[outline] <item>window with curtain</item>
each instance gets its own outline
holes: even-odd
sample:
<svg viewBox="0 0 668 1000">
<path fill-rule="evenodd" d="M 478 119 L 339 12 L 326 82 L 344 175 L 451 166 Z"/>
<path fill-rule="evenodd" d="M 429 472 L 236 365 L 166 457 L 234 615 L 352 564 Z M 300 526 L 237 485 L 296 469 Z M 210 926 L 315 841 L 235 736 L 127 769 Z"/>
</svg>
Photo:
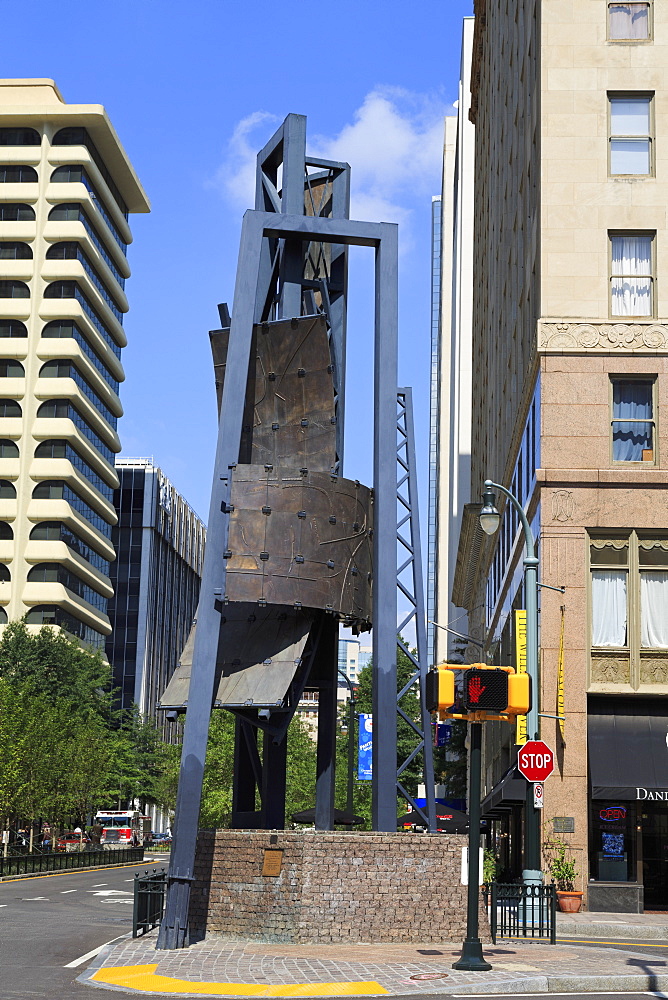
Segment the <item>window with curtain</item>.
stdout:
<svg viewBox="0 0 668 1000">
<path fill-rule="evenodd" d="M 611 247 L 611 316 L 640 317 L 653 315 L 653 286 L 652 253 L 653 235 L 628 234 L 610 235 Z"/>
<path fill-rule="evenodd" d="M 611 175 L 649 175 L 652 171 L 651 94 L 637 95 L 609 96 L 610 154 L 609 167 Z"/>
<path fill-rule="evenodd" d="M 654 380 L 612 378 L 612 461 L 629 462 L 654 461 L 654 405 L 653 401 L 654 387 Z"/>
<path fill-rule="evenodd" d="M 625 538 L 590 538 L 591 597 L 592 602 L 591 643 L 593 648 L 629 648 L 637 654 L 647 650 L 668 650 L 668 538 L 646 538 L 633 531 Z"/>
<path fill-rule="evenodd" d="M 649 2 L 611 2 L 608 6 L 608 37 L 612 40 L 641 40 L 650 38 L 649 24 L 650 8 Z"/>
<path fill-rule="evenodd" d="M 628 539 L 593 539 L 590 548 L 592 609 L 592 647 L 627 647 L 627 597 L 629 546 Z"/>
</svg>

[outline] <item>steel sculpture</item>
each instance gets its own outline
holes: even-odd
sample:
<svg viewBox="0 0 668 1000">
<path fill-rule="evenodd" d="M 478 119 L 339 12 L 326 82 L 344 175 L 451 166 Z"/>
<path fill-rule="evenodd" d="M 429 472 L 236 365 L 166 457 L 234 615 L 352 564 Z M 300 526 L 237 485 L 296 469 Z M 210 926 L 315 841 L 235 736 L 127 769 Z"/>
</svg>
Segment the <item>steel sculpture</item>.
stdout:
<svg viewBox="0 0 668 1000">
<path fill-rule="evenodd" d="M 221 329 L 211 334 L 219 407 L 219 426 L 198 617 L 177 670 L 161 700 L 161 707 L 186 711 L 166 909 L 158 940 L 158 948 L 186 947 L 190 888 L 192 882 L 209 718 L 213 706 L 232 710 L 236 717 L 232 826 L 247 828 L 282 829 L 285 818 L 286 731 L 305 686 L 318 691 L 318 728 L 315 820 L 317 829 L 333 829 L 338 623 L 359 631 L 373 626 L 374 696 L 373 829 L 396 830 L 397 484 L 395 474 L 397 451 L 397 226 L 349 221 L 349 165 L 305 156 L 305 117 L 291 114 L 258 156 L 255 209 L 244 215 L 232 313 L 220 305 Z M 369 246 L 375 253 L 374 391 L 374 491 L 342 477 L 348 246 Z"/>
</svg>

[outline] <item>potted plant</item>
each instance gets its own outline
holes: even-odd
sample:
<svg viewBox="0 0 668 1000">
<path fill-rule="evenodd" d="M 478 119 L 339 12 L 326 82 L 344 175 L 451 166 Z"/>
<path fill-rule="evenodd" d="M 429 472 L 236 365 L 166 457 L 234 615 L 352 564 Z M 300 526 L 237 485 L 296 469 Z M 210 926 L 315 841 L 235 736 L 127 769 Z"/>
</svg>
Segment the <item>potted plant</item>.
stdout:
<svg viewBox="0 0 668 1000">
<path fill-rule="evenodd" d="M 583 892 L 575 889 L 575 880 L 578 874 L 577 866 L 573 859 L 567 857 L 568 846 L 562 841 L 556 841 L 550 845 L 551 849 L 551 855 L 548 868 L 556 887 L 556 893 L 559 907 L 562 912 L 579 912 L 582 904 Z"/>
</svg>

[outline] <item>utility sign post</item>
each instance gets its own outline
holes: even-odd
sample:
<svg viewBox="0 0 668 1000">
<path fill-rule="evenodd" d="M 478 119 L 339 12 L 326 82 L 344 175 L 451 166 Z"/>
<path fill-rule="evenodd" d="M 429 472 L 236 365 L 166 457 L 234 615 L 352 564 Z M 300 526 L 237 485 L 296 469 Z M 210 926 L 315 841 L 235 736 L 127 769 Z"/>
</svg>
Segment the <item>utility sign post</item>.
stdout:
<svg viewBox="0 0 668 1000">
<path fill-rule="evenodd" d="M 554 755 L 551 749 L 541 740 L 530 740 L 519 750 L 517 762 L 518 768 L 528 782 L 542 782 L 549 777 L 554 769 Z"/>
</svg>

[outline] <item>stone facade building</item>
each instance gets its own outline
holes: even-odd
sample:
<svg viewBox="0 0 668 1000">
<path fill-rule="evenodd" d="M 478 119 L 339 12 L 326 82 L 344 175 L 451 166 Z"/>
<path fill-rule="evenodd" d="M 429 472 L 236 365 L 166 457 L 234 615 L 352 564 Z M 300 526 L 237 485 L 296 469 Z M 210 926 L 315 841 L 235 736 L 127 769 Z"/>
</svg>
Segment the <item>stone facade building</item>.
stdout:
<svg viewBox="0 0 668 1000">
<path fill-rule="evenodd" d="M 477 524 L 478 500 L 486 477 L 506 485 L 521 502 L 538 539 L 539 581 L 566 592 L 540 589 L 540 736 L 555 750 L 558 767 L 546 783 L 542 822 L 543 844 L 557 837 L 569 843 L 591 909 L 639 909 L 668 908 L 668 568 L 668 423 L 668 12 L 662 3 L 597 0 L 476 0 L 472 54 L 470 119 L 475 125 L 471 434 L 470 501 L 462 513 L 452 603 L 468 612 L 468 632 L 489 637 L 497 664 L 514 663 L 514 611 L 524 608 L 521 525 L 507 507 L 497 537 L 484 537 Z M 484 765 L 485 806 L 504 865 L 515 875 L 522 869 L 523 793 L 514 773 L 515 729 L 497 722 L 487 726 Z"/>
</svg>

